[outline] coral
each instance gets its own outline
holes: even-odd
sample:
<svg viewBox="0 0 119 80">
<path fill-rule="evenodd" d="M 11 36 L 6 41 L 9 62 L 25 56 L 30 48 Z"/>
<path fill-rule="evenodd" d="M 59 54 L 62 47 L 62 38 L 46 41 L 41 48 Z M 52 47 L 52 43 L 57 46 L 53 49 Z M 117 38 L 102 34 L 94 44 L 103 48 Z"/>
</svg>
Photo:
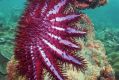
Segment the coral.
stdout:
<svg viewBox="0 0 119 80">
<path fill-rule="evenodd" d="M 16 65 L 17 67 L 18 63 L 14 58 L 13 56 L 11 59 L 11 61 L 9 61 L 7 69 L 7 73 L 10 74 L 8 76 L 8 80 L 10 80 L 14 79 L 15 80 L 17 72 Z"/>
<path fill-rule="evenodd" d="M 8 61 L 8 59 L 6 59 L 3 55 L 2 56 L 0 52 L 0 60 L 1 58 L 0 63 L 0 80 L 5 80 L 6 78 L 7 73 L 6 70 L 6 65 Z"/>
<path fill-rule="evenodd" d="M 119 30 L 118 29 L 116 30 L 112 28 L 113 29 L 108 28 L 104 28 L 102 29 L 104 30 L 100 29 L 100 34 L 96 34 L 98 35 L 96 36 L 101 35 L 103 36 L 99 36 L 98 39 L 101 39 L 99 40 L 103 41 L 104 44 L 107 52 L 108 59 L 113 68 L 115 72 L 115 75 L 118 80 L 119 76 L 118 73 L 119 75 L 119 62 L 118 64 L 119 58 L 118 59 L 119 53 L 119 44 L 118 46 L 119 40 Z"/>
<path fill-rule="evenodd" d="M 8 29 L 10 30 L 6 30 L 6 28 L 4 29 L 2 29 L 0 33 L 1 37 L 0 35 L 0 51 L 1 55 L 8 59 L 8 61 L 11 57 L 13 53 L 13 46 L 14 42 L 13 44 L 14 38 L 14 33 L 12 32 L 13 30 Z M 5 25 L 4 24 L 4 26 L 5 26 Z M 6 49 L 7 49 L 7 50 L 6 51 Z"/>
<path fill-rule="evenodd" d="M 6 80 L 7 70 L 6 72 L 6 67 L 7 63 L 10 59 L 13 54 L 13 45 L 14 43 L 13 44 L 14 39 L 13 35 L 14 37 L 14 33 L 12 29 L 11 31 L 11 29 L 7 27 L 8 26 L 3 23 L 1 23 L 0 28 L 0 80 Z"/>
<path fill-rule="evenodd" d="M 114 73 L 111 71 L 113 71 L 111 67 L 112 66 L 105 66 L 100 72 L 100 77 L 99 75 L 98 80 L 115 80 Z"/>
<path fill-rule="evenodd" d="M 118 57 L 119 55 L 119 51 L 115 51 L 108 54 L 109 61 L 113 68 L 115 72 L 115 76 L 118 80 L 119 76 L 119 57 Z"/>
</svg>

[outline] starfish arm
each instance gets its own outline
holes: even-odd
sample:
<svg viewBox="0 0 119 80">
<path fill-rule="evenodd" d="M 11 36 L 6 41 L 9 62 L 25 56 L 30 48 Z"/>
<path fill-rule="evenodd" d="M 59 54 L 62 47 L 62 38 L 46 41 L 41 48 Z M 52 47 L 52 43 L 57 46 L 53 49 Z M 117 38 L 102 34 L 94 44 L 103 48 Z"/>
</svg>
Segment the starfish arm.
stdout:
<svg viewBox="0 0 119 80">
<path fill-rule="evenodd" d="M 64 8 L 65 3 L 66 5 L 67 0 L 62 0 L 58 1 L 57 5 L 55 2 L 55 1 L 50 3 L 52 4 L 49 6 L 49 10 L 50 9 L 48 12 L 46 16 L 48 17 L 56 14 L 60 12 L 61 11 L 63 11 L 60 9 Z M 56 0 L 56 2 L 57 2 L 57 1 Z"/>
<path fill-rule="evenodd" d="M 51 72 L 49 73 L 53 73 L 52 74 L 56 79 L 60 80 L 64 80 L 64 75 L 63 75 L 61 70 L 60 69 L 60 68 L 57 64 L 55 58 L 51 55 L 52 54 L 48 52 L 50 51 L 45 50 L 47 51 L 43 50 L 40 46 L 37 46 L 39 52 L 41 53 L 40 56 L 42 56 L 42 61 L 43 59 L 44 65 L 45 65 L 47 70 Z M 66 80 L 66 77 L 65 78 Z"/>
<path fill-rule="evenodd" d="M 71 63 L 75 65 L 75 66 L 79 66 L 81 70 L 85 70 L 86 66 L 84 65 L 86 64 L 83 58 L 79 57 L 79 58 L 70 54 L 70 53 L 63 52 L 63 51 L 59 49 L 55 46 L 46 40 L 44 39 L 42 39 L 44 43 L 50 47 L 50 48 L 54 51 L 56 52 L 54 54 L 60 58 L 62 59 L 60 60 L 64 60 L 63 61 Z"/>
<path fill-rule="evenodd" d="M 16 48 L 15 49 L 15 54 L 16 52 L 15 57 L 18 61 L 19 59 L 19 64 L 17 68 L 18 68 L 18 71 L 21 76 L 25 75 L 28 79 L 29 80 L 40 80 L 38 79 L 43 80 L 43 75 L 42 77 L 43 71 L 43 67 L 42 62 L 39 62 L 39 58 L 38 60 L 36 53 L 34 52 L 36 52 L 31 45 L 30 48 L 26 47 L 25 44 L 20 44 L 20 45 L 18 43 Z M 19 45 L 20 47 L 18 48 L 17 48 Z"/>
</svg>

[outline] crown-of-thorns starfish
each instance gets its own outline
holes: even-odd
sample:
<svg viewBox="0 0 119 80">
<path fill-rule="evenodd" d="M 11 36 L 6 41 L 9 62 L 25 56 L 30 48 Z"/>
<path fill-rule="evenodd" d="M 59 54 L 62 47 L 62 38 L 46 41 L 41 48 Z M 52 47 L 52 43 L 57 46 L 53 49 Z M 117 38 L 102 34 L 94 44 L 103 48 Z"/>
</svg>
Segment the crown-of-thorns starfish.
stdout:
<svg viewBox="0 0 119 80">
<path fill-rule="evenodd" d="M 80 19 L 80 15 L 78 12 L 78 14 L 74 12 L 66 14 L 63 13 L 64 10 L 69 0 L 33 0 L 35 1 L 30 0 L 30 2 L 21 19 L 19 23 L 19 27 L 18 32 L 16 36 L 15 53 L 15 57 L 19 62 L 18 68 L 19 72 L 19 74 L 24 75 L 29 79 L 27 80 L 42 80 L 43 78 L 43 71 L 44 67 L 56 80 L 64 80 L 67 78 L 64 74 L 63 69 L 62 71 L 60 62 L 64 63 L 68 63 L 73 65 L 74 66 L 78 69 L 83 70 L 86 68 L 86 64 L 85 63 L 84 58 L 76 56 L 75 57 L 75 52 L 81 49 L 80 47 L 80 43 L 77 43 L 75 40 L 76 37 L 81 37 L 81 36 L 86 34 L 86 32 L 82 29 L 80 29 L 75 26 L 72 26 L 68 24 L 71 23 L 78 21 Z"/>
</svg>

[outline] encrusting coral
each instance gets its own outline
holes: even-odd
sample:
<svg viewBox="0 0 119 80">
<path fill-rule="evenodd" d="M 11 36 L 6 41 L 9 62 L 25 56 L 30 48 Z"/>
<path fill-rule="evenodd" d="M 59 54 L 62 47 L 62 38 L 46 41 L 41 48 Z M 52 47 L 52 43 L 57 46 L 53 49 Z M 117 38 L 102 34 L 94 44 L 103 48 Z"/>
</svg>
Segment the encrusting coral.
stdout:
<svg viewBox="0 0 119 80">
<path fill-rule="evenodd" d="M 119 54 L 119 44 L 118 46 L 119 40 L 119 31 L 117 28 L 116 30 L 113 28 L 109 28 L 110 26 L 107 27 L 103 26 L 102 27 L 98 32 L 101 32 L 96 34 L 98 35 L 96 37 L 102 41 L 104 43 L 106 51 L 106 54 L 108 58 L 108 60 L 110 63 L 115 72 L 115 78 L 118 80 L 119 78 L 119 62 L 118 64 L 119 60 L 119 56 L 118 58 Z"/>
<path fill-rule="evenodd" d="M 76 11 L 76 8 L 80 9 L 93 8 L 102 5 L 106 3 L 106 0 L 55 0 L 57 1 L 49 0 L 29 0 L 28 8 L 25 11 L 24 15 L 19 23 L 19 29 L 16 38 L 15 52 L 13 57 L 9 63 L 8 64 L 8 69 L 7 67 L 8 75 L 8 80 L 41 80 L 43 79 L 48 80 L 52 79 L 61 80 L 95 80 L 99 79 L 100 75 L 100 71 L 102 71 L 105 73 L 104 67 L 106 69 L 106 74 L 112 72 L 113 75 L 113 70 L 111 69 L 107 69 L 107 65 L 109 65 L 108 61 L 107 61 L 103 44 L 99 41 L 95 40 L 94 29 L 92 24 L 89 18 L 84 14 Z M 104 80 L 114 80 L 114 76 L 109 76 L 105 78 L 105 75 L 101 75 L 106 79 Z"/>
</svg>

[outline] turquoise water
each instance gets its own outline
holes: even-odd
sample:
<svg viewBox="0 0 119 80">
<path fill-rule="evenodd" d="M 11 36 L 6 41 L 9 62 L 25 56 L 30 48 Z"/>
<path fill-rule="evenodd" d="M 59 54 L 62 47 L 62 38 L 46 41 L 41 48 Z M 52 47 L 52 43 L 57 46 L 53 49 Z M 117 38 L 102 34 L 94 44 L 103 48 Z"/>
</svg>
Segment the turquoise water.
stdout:
<svg viewBox="0 0 119 80">
<path fill-rule="evenodd" d="M 108 0 L 108 1 L 107 5 L 100 7 L 99 7 L 94 10 L 87 10 L 87 13 L 90 17 L 95 25 L 98 25 L 96 24 L 101 25 L 108 25 L 112 27 L 115 27 L 119 29 L 119 15 L 118 17 L 119 13 L 119 0 Z"/>
<path fill-rule="evenodd" d="M 15 17 L 19 17 L 21 14 L 23 10 L 25 5 L 24 5 L 26 1 L 24 0 L 11 0 L 13 1 L 9 0 L 0 0 L 0 6 L 1 4 L 0 9 L 0 22 L 4 22 L 5 24 L 10 23 L 13 21 L 14 21 L 13 19 L 13 15 Z"/>
<path fill-rule="evenodd" d="M 117 76 L 119 76 L 119 63 L 116 63 L 119 61 L 119 58 L 115 59 L 118 60 L 118 61 L 113 61 L 113 65 L 111 62 L 112 62 L 112 56 L 116 55 L 116 57 L 119 57 L 119 0 L 109 0 L 107 4 L 107 5 L 93 9 L 84 10 L 83 12 L 85 12 L 90 18 L 94 25 L 97 39 L 101 40 L 104 43 L 109 60 L 115 70 L 117 70 L 116 73 Z M 10 43 L 14 40 L 13 38 L 15 33 L 13 31 L 16 26 L 17 22 L 18 21 L 20 16 L 24 9 L 25 8 L 26 0 L 0 0 L 0 59 L 3 61 L 0 61 L 0 76 L 0 80 L 4 80 L 5 78 L 2 79 L 1 77 L 5 75 L 6 73 L 5 66 L 7 61 L 9 60 L 11 56 L 13 51 L 12 52 L 13 46 L 10 46 L 14 43 Z M 1 65 L 2 62 L 6 63 L 5 64 L 5 65 Z M 5 53 L 7 54 L 2 54 L 2 50 Z M 9 56 L 8 54 L 9 52 Z M 10 51 L 7 51 L 8 50 Z"/>
</svg>

